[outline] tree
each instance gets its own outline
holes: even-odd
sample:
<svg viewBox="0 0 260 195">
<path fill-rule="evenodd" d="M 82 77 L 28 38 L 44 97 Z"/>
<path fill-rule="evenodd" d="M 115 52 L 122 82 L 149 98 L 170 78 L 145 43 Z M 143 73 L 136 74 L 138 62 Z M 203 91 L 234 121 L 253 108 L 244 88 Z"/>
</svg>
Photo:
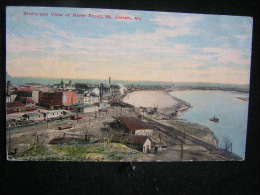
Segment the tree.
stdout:
<svg viewBox="0 0 260 195">
<path fill-rule="evenodd" d="M 62 79 L 60 84 L 62 88 L 64 84 L 64 81 Z"/>
</svg>

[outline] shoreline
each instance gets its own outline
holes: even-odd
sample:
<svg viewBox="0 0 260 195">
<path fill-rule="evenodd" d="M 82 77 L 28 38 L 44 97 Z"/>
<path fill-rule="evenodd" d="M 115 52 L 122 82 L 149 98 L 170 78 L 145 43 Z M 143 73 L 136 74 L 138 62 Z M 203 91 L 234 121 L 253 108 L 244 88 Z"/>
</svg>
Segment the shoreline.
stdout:
<svg viewBox="0 0 260 195">
<path fill-rule="evenodd" d="M 208 127 L 199 123 L 196 123 L 181 119 L 178 118 L 178 114 L 189 110 L 192 106 L 191 104 L 185 101 L 170 94 L 170 92 L 175 90 L 167 90 L 164 89 L 160 90 L 153 90 L 156 91 L 164 91 L 165 95 L 169 96 L 177 102 L 176 104 L 171 106 L 160 108 L 158 109 L 157 114 L 145 114 L 145 118 L 158 123 L 158 125 L 168 126 L 171 131 L 174 129 L 180 133 L 186 130 L 186 135 L 191 137 L 191 139 L 197 139 L 197 146 L 208 144 L 215 148 L 218 154 L 222 152 L 221 156 L 226 160 L 242 160 L 242 158 L 236 154 L 226 151 L 224 151 L 218 148 L 219 141 L 212 130 Z M 138 107 L 133 105 L 136 109 Z M 146 89 L 141 91 L 147 91 Z"/>
<path fill-rule="evenodd" d="M 181 99 L 171 95 L 170 92 L 171 91 L 164 90 L 160 90 L 161 91 L 166 95 L 173 99 L 176 103 L 175 105 L 159 108 L 158 107 L 157 114 L 158 115 L 154 114 L 150 117 L 148 118 L 153 119 L 151 118 L 156 119 L 156 121 L 162 124 L 165 124 L 164 120 L 169 125 L 171 125 L 171 122 L 174 121 L 182 121 L 183 125 L 185 124 L 186 126 L 190 128 L 193 126 L 195 126 L 202 131 L 207 132 L 208 135 L 211 136 L 211 144 L 217 146 L 218 142 L 218 140 L 211 129 L 205 126 L 198 123 L 191 123 L 190 121 L 184 120 L 178 118 L 178 113 L 186 111 L 188 111 L 192 106 L 191 104 Z M 139 108 L 137 107 L 133 105 L 135 108 Z M 146 108 L 150 108 L 152 107 L 148 107 Z M 158 90 L 156 90 L 156 91 L 160 91 Z M 169 123 L 167 122 L 168 120 L 169 122 Z M 202 137 L 197 137 L 200 138 Z"/>
<path fill-rule="evenodd" d="M 177 87 L 173 88 L 169 88 L 165 90 L 168 91 L 169 91 L 169 92 L 177 90 L 211 90 L 215 91 L 214 90 L 234 92 L 243 93 L 249 93 L 249 89 L 245 89 L 233 88 L 229 88 L 213 87 Z"/>
</svg>

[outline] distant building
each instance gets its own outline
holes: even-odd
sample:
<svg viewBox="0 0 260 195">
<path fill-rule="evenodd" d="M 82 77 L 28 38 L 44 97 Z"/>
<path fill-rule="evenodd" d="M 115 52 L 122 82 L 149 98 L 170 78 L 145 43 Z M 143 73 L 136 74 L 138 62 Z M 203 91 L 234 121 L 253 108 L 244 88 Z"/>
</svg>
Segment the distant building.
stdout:
<svg viewBox="0 0 260 195">
<path fill-rule="evenodd" d="M 127 89 L 126 87 L 121 84 L 118 84 L 119 88 L 120 94 L 123 95 L 126 93 Z"/>
<path fill-rule="evenodd" d="M 117 120 L 126 128 L 129 133 L 135 135 L 152 136 L 153 132 L 153 128 L 148 124 L 144 122 L 137 118 L 133 117 L 118 117 Z"/>
<path fill-rule="evenodd" d="M 16 94 L 12 94 L 8 97 L 10 97 L 10 102 L 14 102 L 17 96 Z"/>
<path fill-rule="evenodd" d="M 81 104 L 81 105 L 74 106 L 73 108 L 74 112 L 85 113 L 93 112 L 97 112 L 99 107 L 96 105 L 85 104 Z"/>
<path fill-rule="evenodd" d="M 72 91 L 64 91 L 62 94 L 62 105 L 65 106 L 69 106 L 78 104 L 78 96 L 76 92 Z"/>
<path fill-rule="evenodd" d="M 40 120 L 38 121 L 44 120 L 44 116 L 43 113 L 34 112 L 32 113 L 27 113 L 23 115 L 22 116 L 24 120 L 33 120 L 35 121 Z"/>
<path fill-rule="evenodd" d="M 92 89 L 91 94 L 94 96 L 99 96 L 100 94 L 100 88 L 96 87 Z"/>
<path fill-rule="evenodd" d="M 40 91 L 32 91 L 32 97 L 33 101 L 37 104 L 39 103 L 39 95 Z"/>
<path fill-rule="evenodd" d="M 64 116 L 65 112 L 64 110 L 44 110 L 46 111 L 41 111 L 41 112 L 43 115 L 45 120 L 49 119 L 53 119 L 58 118 Z"/>
<path fill-rule="evenodd" d="M 35 103 L 38 104 L 39 102 L 39 94 L 40 90 L 33 90 L 32 88 L 28 87 L 20 87 L 18 88 L 17 89 L 16 94 L 18 99 L 21 98 L 28 97 L 32 98 Z"/>
<path fill-rule="evenodd" d="M 91 90 L 93 87 L 88 84 L 84 83 L 75 83 L 75 85 L 74 85 L 76 89 L 77 90 L 82 91 Z"/>
<path fill-rule="evenodd" d="M 12 96 L 8 95 L 6 97 L 6 103 L 10 103 L 11 101 L 11 97 Z"/>
<path fill-rule="evenodd" d="M 30 111 L 36 110 L 35 105 L 35 104 L 27 102 L 23 103 L 16 101 L 18 102 L 14 102 L 6 103 L 6 112 L 7 114 L 19 112 Z"/>
<path fill-rule="evenodd" d="M 112 96 L 116 96 L 121 95 L 120 88 L 118 85 L 111 85 L 110 88 L 110 92 Z"/>
<path fill-rule="evenodd" d="M 35 107 L 35 103 L 33 99 L 31 98 L 33 97 L 20 97 L 19 99 L 19 103 L 20 101 L 21 103 L 26 105 L 28 107 Z"/>
<path fill-rule="evenodd" d="M 18 112 L 25 111 L 26 109 L 24 104 L 17 102 L 13 103 L 6 103 L 6 113 L 8 114 Z"/>
<path fill-rule="evenodd" d="M 20 87 L 18 88 L 17 89 L 16 93 L 19 99 L 20 96 L 21 97 L 32 97 L 32 89 L 30 88 Z"/>
<path fill-rule="evenodd" d="M 144 153 L 148 153 L 151 152 L 152 146 L 152 142 L 150 138 L 146 136 L 139 135 L 137 136 L 122 134 L 116 134 L 112 136 L 112 142 L 116 142 L 121 143 L 138 150 L 144 152 Z"/>
<path fill-rule="evenodd" d="M 83 103 L 86 104 L 94 104 L 99 102 L 99 97 L 94 93 L 85 92 L 83 95 Z"/>
<path fill-rule="evenodd" d="M 44 107 L 53 108 L 51 109 L 58 108 L 62 107 L 62 92 L 40 92 L 39 95 L 39 105 Z"/>
<path fill-rule="evenodd" d="M 72 91 L 65 91 L 61 92 L 43 92 L 39 93 L 39 105 L 53 109 L 58 108 L 62 108 L 69 107 L 78 104 L 78 96 L 76 92 Z"/>
</svg>

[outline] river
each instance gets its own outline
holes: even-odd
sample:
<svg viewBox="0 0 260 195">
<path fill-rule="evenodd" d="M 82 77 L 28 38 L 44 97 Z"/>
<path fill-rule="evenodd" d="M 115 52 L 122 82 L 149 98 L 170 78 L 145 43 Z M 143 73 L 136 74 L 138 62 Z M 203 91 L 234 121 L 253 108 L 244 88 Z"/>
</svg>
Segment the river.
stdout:
<svg viewBox="0 0 260 195">
<path fill-rule="evenodd" d="M 184 90 L 182 91 L 176 91 L 170 92 L 170 94 L 185 101 L 189 102 L 192 106 L 188 111 L 182 113 L 179 117 L 187 120 L 193 122 L 199 123 L 204 125 L 208 127 L 213 131 L 215 135 L 219 140 L 220 146 L 223 142 L 227 137 L 232 143 L 232 151 L 237 154 L 243 158 L 245 157 L 246 134 L 247 130 L 248 108 L 248 101 L 242 101 L 236 97 L 248 97 L 248 94 L 244 93 L 233 92 L 225 91 L 216 91 L 208 90 L 210 91 L 200 90 Z M 219 118 L 219 122 L 215 123 L 208 120 L 214 115 Z"/>
</svg>

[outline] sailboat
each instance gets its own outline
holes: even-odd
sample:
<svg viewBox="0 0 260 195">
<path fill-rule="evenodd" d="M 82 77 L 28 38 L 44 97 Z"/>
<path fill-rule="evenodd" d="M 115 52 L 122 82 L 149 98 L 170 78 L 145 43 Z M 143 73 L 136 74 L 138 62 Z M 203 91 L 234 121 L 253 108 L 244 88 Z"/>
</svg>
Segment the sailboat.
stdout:
<svg viewBox="0 0 260 195">
<path fill-rule="evenodd" d="M 214 115 L 214 116 L 208 119 L 211 121 L 217 123 L 219 122 L 219 118 L 216 117 L 215 114 Z M 215 100 L 212 105 L 212 110 L 214 114 L 215 112 L 215 109 L 217 100 L 215 97 Z"/>
<path fill-rule="evenodd" d="M 219 122 L 219 118 L 218 118 L 214 115 L 213 117 L 209 119 L 211 121 L 216 123 Z"/>
</svg>

